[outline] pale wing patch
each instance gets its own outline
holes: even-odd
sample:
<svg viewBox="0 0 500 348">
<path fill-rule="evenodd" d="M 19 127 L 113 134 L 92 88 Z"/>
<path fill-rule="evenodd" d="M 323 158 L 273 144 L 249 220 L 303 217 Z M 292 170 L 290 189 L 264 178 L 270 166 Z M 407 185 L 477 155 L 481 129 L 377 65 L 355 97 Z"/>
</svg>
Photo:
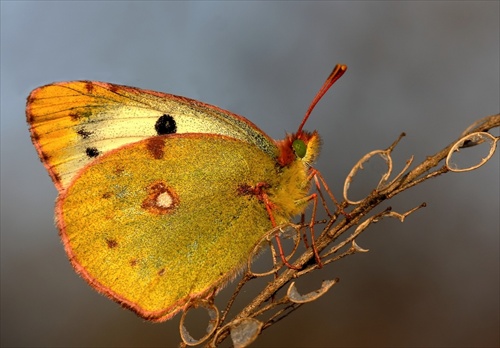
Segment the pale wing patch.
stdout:
<svg viewBox="0 0 500 348">
<path fill-rule="evenodd" d="M 164 208 L 170 208 L 173 204 L 174 201 L 172 197 L 168 192 L 164 192 L 164 193 L 159 194 L 157 198 L 156 197 L 156 202 L 157 206 Z"/>
</svg>

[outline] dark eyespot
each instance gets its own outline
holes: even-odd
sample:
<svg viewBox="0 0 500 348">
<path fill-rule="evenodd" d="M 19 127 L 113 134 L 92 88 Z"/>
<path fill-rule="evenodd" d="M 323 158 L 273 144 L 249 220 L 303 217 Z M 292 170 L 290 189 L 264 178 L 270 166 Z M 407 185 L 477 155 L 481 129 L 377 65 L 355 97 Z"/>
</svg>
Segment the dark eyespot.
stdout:
<svg viewBox="0 0 500 348">
<path fill-rule="evenodd" d="M 307 149 L 307 147 L 303 140 L 297 139 L 293 141 L 292 146 L 293 149 L 297 157 L 302 158 L 306 155 Z"/>
<path fill-rule="evenodd" d="M 167 114 L 165 114 L 158 118 L 158 119 L 155 124 L 155 129 L 157 134 L 159 135 L 172 134 L 177 132 L 177 128 L 176 123 L 173 117 Z"/>
<path fill-rule="evenodd" d="M 90 147 L 86 149 L 86 155 L 91 158 L 96 157 L 100 154 L 97 148 L 93 147 Z"/>
</svg>

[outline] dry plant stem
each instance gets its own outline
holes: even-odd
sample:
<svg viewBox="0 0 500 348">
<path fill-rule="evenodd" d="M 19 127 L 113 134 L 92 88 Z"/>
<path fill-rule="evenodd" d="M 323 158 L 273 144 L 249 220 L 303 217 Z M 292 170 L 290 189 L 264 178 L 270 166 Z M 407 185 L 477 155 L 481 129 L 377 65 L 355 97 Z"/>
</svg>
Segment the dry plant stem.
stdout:
<svg viewBox="0 0 500 348">
<path fill-rule="evenodd" d="M 445 166 L 438 169 L 433 172 L 428 172 L 433 168 L 437 167 L 442 160 L 444 160 L 455 142 L 431 156 L 427 157 L 424 161 L 406 174 L 398 177 L 387 186 L 380 190 L 375 190 L 354 208 L 349 214 L 349 219 L 342 219 L 333 227 L 335 220 L 338 216 L 334 214 L 321 235 L 316 239 L 316 249 L 320 252 L 351 228 L 359 224 L 362 218 L 382 202 L 397 195 L 403 191 L 431 178 L 436 177 L 449 171 Z M 286 303 L 283 299 L 262 307 L 265 302 L 272 298 L 274 294 L 291 280 L 311 271 L 318 267 L 315 264 L 303 270 L 302 268 L 314 258 L 313 250 L 309 247 L 293 264 L 302 270 L 286 269 L 263 289 L 259 295 L 238 314 L 234 318 L 254 317 L 278 305 Z M 481 131 L 485 132 L 496 127 L 500 127 L 500 114 L 489 116 L 477 121 L 463 132 L 460 138 L 468 134 Z M 359 251 L 353 247 L 326 262 L 328 263 Z M 373 217 L 371 222 L 376 222 L 377 216 L 381 218 L 390 211 L 390 207 Z M 352 242 L 358 234 L 365 230 L 363 228 L 348 237 L 346 242 Z M 227 337 L 228 331 L 218 336 L 216 344 L 220 343 Z M 273 315 L 263 327 L 269 327 L 274 321 L 277 315 Z M 406 216 L 425 204 L 421 205 L 404 214 L 395 214 Z M 337 251 L 347 243 L 341 242 L 338 247 L 333 248 Z"/>
<path fill-rule="evenodd" d="M 278 311 L 269 318 L 263 326 L 262 329 L 263 330 L 268 327 L 271 326 L 284 318 L 303 305 L 304 304 L 290 303 L 288 299 L 285 299 L 288 301 L 284 302 L 288 305 Z"/>
<path fill-rule="evenodd" d="M 455 141 L 445 148 L 434 155 L 429 157 L 423 162 L 404 177 L 399 186 L 398 189 L 391 190 L 394 195 L 405 189 L 415 185 L 418 181 L 414 180 L 417 178 L 438 165 L 438 163 L 444 159 L 456 141 Z M 488 131 L 493 128 L 500 126 L 500 114 L 496 114 L 482 119 L 476 122 L 463 133 L 457 140 L 458 140 L 468 134 L 476 132 Z M 438 175 L 449 171 L 442 168 L 442 173 L 436 174 Z"/>
<path fill-rule="evenodd" d="M 252 279 L 256 277 L 247 272 L 242 278 L 239 282 L 236 288 L 226 306 L 226 308 L 222 314 L 220 322 L 222 323 L 226 320 L 225 319 L 237 296 L 245 284 Z"/>
</svg>

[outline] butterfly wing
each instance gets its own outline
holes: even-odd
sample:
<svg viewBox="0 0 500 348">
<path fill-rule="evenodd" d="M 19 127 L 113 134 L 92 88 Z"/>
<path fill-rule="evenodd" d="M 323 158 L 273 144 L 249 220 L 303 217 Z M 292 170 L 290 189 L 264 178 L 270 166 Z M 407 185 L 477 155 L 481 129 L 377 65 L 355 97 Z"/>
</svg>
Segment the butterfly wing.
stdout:
<svg viewBox="0 0 500 348">
<path fill-rule="evenodd" d="M 246 263 L 249 254 L 263 234 L 272 227 L 265 205 L 255 196 L 245 192 L 245 188 L 266 182 L 270 189 L 280 186 L 280 175 L 275 160 L 254 145 L 229 137 L 204 134 L 176 134 L 149 138 L 104 154 L 82 170 L 66 191 L 60 195 L 57 205 L 57 221 L 66 250 L 74 267 L 94 288 L 149 320 L 158 321 L 167 320 L 180 310 L 192 298 L 209 295 L 213 290 L 231 279 Z"/>
<path fill-rule="evenodd" d="M 120 147 L 152 136 L 179 133 L 208 133 L 224 135 L 255 145 L 271 157 L 276 157 L 278 151 L 273 140 L 247 119 L 214 106 L 183 97 L 130 87 L 100 82 L 84 81 L 75 81 L 50 84 L 34 90 L 28 98 L 26 112 L 33 142 L 40 156 L 59 191 L 64 190 L 81 169 L 98 157 Z"/>
</svg>

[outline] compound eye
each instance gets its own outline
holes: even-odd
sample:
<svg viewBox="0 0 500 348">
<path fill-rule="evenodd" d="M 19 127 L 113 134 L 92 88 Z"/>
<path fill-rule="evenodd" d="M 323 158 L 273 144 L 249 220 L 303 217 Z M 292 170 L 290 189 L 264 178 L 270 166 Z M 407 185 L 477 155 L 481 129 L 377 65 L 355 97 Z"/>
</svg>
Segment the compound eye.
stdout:
<svg viewBox="0 0 500 348">
<path fill-rule="evenodd" d="M 293 149 L 297 157 L 302 158 L 306 155 L 307 147 L 303 140 L 297 139 L 293 141 L 292 146 Z"/>
</svg>

